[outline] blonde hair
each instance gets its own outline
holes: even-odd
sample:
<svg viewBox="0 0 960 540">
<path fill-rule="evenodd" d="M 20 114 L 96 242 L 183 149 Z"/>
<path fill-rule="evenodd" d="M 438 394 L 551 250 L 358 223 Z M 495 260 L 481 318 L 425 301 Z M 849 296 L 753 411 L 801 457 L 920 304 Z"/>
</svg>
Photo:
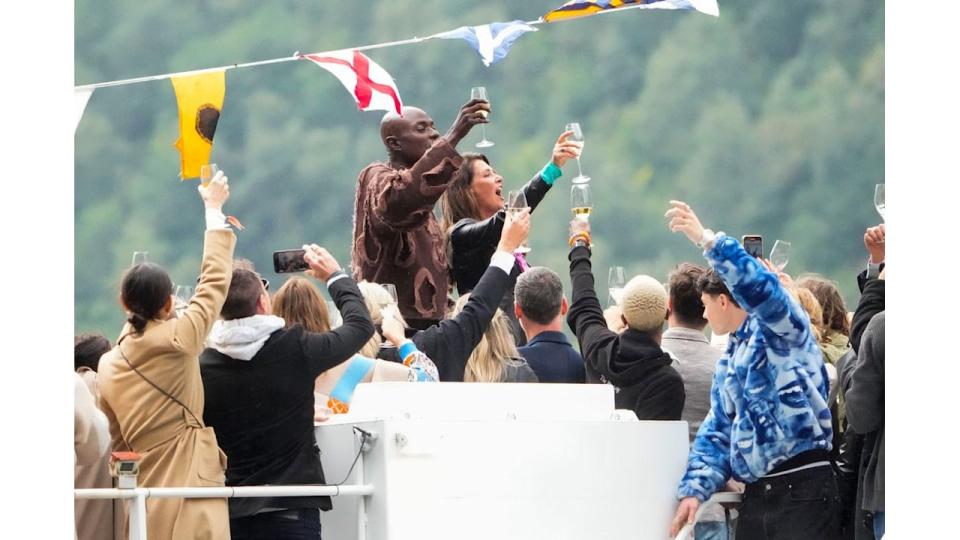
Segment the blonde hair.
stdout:
<svg viewBox="0 0 960 540">
<path fill-rule="evenodd" d="M 808 289 L 801 287 L 797 287 L 789 290 L 790 294 L 794 297 L 807 313 L 810 319 L 811 329 L 817 342 L 821 342 L 825 334 L 823 326 L 823 312 L 819 302 L 813 292 Z"/>
<path fill-rule="evenodd" d="M 362 281 L 357 284 L 363 297 L 373 323 L 377 326 L 381 325 L 383 321 L 383 313 L 380 306 L 382 305 L 393 304 L 393 298 L 387 290 L 378 284 L 365 281 Z M 383 340 L 379 332 L 375 332 L 370 339 L 360 350 L 358 354 L 371 358 L 376 358 Z M 404 327 L 408 326 L 399 311 L 396 307 L 393 311 L 395 318 L 399 320 Z"/>
<path fill-rule="evenodd" d="M 488 328 L 468 359 L 465 367 L 464 382 L 501 382 L 503 375 L 504 367 L 510 360 L 519 356 L 510 327 L 508 319 L 501 309 L 497 309 Z M 455 316 L 462 311 L 469 298 L 469 294 L 465 294 L 457 300 L 452 315 Z"/>
<path fill-rule="evenodd" d="M 642 332 L 655 333 L 661 329 L 666 319 L 667 313 L 667 293 L 663 285 L 655 279 L 646 275 L 638 275 L 631 279 L 624 287 L 621 305 L 623 315 L 629 327 Z"/>
<path fill-rule="evenodd" d="M 326 303 L 317 287 L 307 279 L 299 276 L 293 276 L 286 281 L 275 294 L 272 300 L 272 313 L 284 319 L 287 327 L 297 324 L 301 324 L 309 332 L 321 333 L 330 331 L 329 315 Z"/>
</svg>

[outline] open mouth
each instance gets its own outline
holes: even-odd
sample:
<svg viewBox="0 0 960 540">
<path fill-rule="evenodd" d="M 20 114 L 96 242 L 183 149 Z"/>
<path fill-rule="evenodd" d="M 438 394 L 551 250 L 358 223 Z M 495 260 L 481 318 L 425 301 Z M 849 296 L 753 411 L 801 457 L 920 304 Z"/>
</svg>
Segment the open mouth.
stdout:
<svg viewBox="0 0 960 540">
<path fill-rule="evenodd" d="M 496 191 L 495 192 L 496 196 L 502 201 L 503 200 L 502 191 L 502 187 L 497 187 Z"/>
</svg>

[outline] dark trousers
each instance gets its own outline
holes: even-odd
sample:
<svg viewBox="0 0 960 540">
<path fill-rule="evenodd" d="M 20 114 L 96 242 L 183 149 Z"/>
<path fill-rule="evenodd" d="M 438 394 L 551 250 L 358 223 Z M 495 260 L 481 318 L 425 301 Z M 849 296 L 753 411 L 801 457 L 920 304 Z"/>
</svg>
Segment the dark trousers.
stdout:
<svg viewBox="0 0 960 540">
<path fill-rule="evenodd" d="M 320 510 L 316 508 L 308 509 L 293 509 L 271 512 L 266 512 L 244 517 L 230 519 L 230 525 L 231 536 L 233 540 L 319 540 L 321 537 Z"/>
<path fill-rule="evenodd" d="M 739 509 L 740 513 L 736 533 L 737 540 L 842 540 L 841 527 L 840 503 L 837 485 L 832 468 L 828 466 L 819 466 L 773 477 L 766 477 L 747 485 Z"/>
</svg>

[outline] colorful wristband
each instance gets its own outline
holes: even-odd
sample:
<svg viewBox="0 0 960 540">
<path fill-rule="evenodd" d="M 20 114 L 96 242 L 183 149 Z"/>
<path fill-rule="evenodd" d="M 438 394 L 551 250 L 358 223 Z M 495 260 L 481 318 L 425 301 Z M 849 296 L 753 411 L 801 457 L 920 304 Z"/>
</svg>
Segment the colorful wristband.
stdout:
<svg viewBox="0 0 960 540">
<path fill-rule="evenodd" d="M 562 175 L 561 169 L 555 164 L 552 161 L 545 165 L 539 174 L 547 184 L 552 186 L 555 181 Z"/>
</svg>

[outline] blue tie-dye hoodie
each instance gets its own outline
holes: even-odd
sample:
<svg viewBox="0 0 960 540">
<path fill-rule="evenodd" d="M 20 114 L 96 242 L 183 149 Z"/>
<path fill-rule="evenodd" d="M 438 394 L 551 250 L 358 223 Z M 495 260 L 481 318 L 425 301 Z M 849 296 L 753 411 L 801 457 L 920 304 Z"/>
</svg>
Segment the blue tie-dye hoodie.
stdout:
<svg viewBox="0 0 960 540">
<path fill-rule="evenodd" d="M 678 498 L 691 497 L 704 501 L 720 488 L 730 476 L 748 484 L 755 481 L 789 458 L 812 449 L 831 450 L 831 414 L 827 404 L 828 380 L 820 350 L 812 333 L 808 316 L 801 306 L 781 285 L 777 277 L 746 252 L 735 239 L 718 232 L 713 247 L 704 254 L 748 316 L 741 327 L 730 335 L 727 348 L 717 365 L 711 390 L 711 407 L 697 434 L 689 455 L 687 470 L 678 488 Z"/>
</svg>

